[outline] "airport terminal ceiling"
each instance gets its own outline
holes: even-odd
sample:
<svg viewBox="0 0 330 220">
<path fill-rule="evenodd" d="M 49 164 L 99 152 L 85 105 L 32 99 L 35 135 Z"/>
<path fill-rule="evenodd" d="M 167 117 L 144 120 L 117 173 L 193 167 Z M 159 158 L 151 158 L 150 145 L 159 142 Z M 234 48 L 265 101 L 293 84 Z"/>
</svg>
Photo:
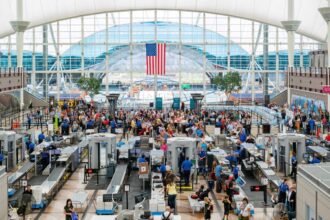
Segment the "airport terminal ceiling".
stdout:
<svg viewBox="0 0 330 220">
<path fill-rule="evenodd" d="M 142 1 L 132 0 L 96 0 L 55 0 L 44 0 L 40 1 L 34 0 L 23 0 L 24 15 L 23 19 L 30 22 L 30 27 L 38 26 L 43 24 L 74 17 L 85 15 L 95 14 L 110 11 L 141 10 L 153 9 L 168 10 L 181 10 L 205 12 L 233 16 L 261 22 L 280 27 L 282 27 L 281 21 L 288 20 L 287 13 L 288 4 L 286 0 L 192 0 L 169 0 L 165 1 L 161 0 L 146 0 Z M 295 2 L 295 6 L 294 10 L 295 14 L 294 19 L 302 22 L 297 32 L 305 35 L 320 41 L 325 41 L 327 33 L 327 26 L 317 8 L 327 7 L 327 0 L 300 0 Z M 16 1 L 8 0 L 1 0 L 0 15 L 0 19 L 2 24 L 0 28 L 0 36 L 6 36 L 14 32 L 10 25 L 10 21 L 16 20 Z"/>
</svg>

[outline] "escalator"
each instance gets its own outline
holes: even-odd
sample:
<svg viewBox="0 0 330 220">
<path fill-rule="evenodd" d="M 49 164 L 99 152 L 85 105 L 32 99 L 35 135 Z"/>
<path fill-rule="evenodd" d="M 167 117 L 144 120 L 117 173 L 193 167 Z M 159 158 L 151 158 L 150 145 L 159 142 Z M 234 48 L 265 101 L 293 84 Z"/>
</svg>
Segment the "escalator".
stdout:
<svg viewBox="0 0 330 220">
<path fill-rule="evenodd" d="M 36 92 L 30 89 L 26 88 L 25 90 L 24 88 L 24 106 L 27 107 L 32 103 L 33 106 L 36 107 L 48 107 L 49 105 L 48 103 L 43 96 Z"/>
</svg>

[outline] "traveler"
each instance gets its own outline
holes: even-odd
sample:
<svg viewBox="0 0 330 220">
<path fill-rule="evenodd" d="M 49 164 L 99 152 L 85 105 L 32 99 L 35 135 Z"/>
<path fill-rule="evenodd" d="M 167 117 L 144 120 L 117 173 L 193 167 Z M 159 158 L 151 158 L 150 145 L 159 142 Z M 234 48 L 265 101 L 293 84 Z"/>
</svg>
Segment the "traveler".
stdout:
<svg viewBox="0 0 330 220">
<path fill-rule="evenodd" d="M 185 157 L 187 158 L 183 161 L 182 166 L 182 170 L 184 175 L 185 183 L 186 186 L 189 186 L 189 181 L 190 177 L 191 169 L 193 165 L 191 161 L 190 161 L 188 157 Z"/>
</svg>

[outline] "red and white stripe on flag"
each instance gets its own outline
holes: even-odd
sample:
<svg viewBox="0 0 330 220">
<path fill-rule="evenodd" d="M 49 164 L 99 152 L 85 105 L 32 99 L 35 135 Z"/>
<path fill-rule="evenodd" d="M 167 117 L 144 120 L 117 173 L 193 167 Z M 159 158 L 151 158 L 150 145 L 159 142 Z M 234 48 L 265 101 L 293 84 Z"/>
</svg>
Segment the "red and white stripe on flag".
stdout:
<svg viewBox="0 0 330 220">
<path fill-rule="evenodd" d="M 158 44 L 146 44 L 146 70 L 147 75 L 155 75 L 153 74 L 161 75 L 165 75 L 166 69 L 165 70 L 166 62 L 166 44 L 164 43 L 160 43 Z"/>
<path fill-rule="evenodd" d="M 157 45 L 157 72 L 155 72 L 159 75 L 165 75 L 166 69 L 165 70 L 166 62 L 166 44 L 164 43 L 160 43 L 158 44 Z"/>
</svg>

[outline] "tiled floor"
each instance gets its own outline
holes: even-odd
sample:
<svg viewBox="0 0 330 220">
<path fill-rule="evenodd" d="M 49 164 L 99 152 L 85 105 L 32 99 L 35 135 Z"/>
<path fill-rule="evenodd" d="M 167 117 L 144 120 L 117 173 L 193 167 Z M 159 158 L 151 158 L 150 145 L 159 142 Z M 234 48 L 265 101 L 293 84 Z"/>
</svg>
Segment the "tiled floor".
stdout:
<svg viewBox="0 0 330 220">
<path fill-rule="evenodd" d="M 63 209 L 66 199 L 71 198 L 73 193 L 80 190 L 83 190 L 85 186 L 82 182 L 83 178 L 82 173 L 84 169 L 80 168 L 71 177 L 63 187 L 52 202 L 48 206 L 40 217 L 39 219 L 54 220 L 59 220 L 64 218 Z M 191 192 L 184 192 L 178 195 L 177 198 L 178 213 L 180 214 L 182 220 L 188 219 L 191 220 L 196 220 L 203 219 L 203 213 L 198 213 L 192 214 L 192 212 L 188 202 L 187 197 Z M 95 208 L 93 204 L 88 209 L 84 219 L 89 220 L 93 220 L 114 219 L 110 216 L 99 216 L 95 214 Z M 271 218 L 272 209 L 269 208 L 265 209 L 256 209 L 255 219 L 266 220 Z M 222 211 L 215 208 L 212 214 L 212 219 L 222 219 Z M 82 218 L 82 212 L 86 209 L 87 205 L 86 203 L 82 209 L 76 209 L 76 210 Z M 195 190 L 201 184 L 205 184 L 205 180 L 199 180 L 199 184 L 195 186 Z M 221 194 L 217 194 L 216 196 L 220 205 L 222 204 L 220 199 L 222 198 Z M 236 220 L 237 218 L 235 215 L 231 215 L 229 219 L 232 220 Z M 88 191 L 89 199 L 91 198 L 94 191 Z M 33 220 L 36 216 L 36 213 L 29 215 Z M 98 191 L 97 195 L 102 195 L 105 191 Z"/>
</svg>

